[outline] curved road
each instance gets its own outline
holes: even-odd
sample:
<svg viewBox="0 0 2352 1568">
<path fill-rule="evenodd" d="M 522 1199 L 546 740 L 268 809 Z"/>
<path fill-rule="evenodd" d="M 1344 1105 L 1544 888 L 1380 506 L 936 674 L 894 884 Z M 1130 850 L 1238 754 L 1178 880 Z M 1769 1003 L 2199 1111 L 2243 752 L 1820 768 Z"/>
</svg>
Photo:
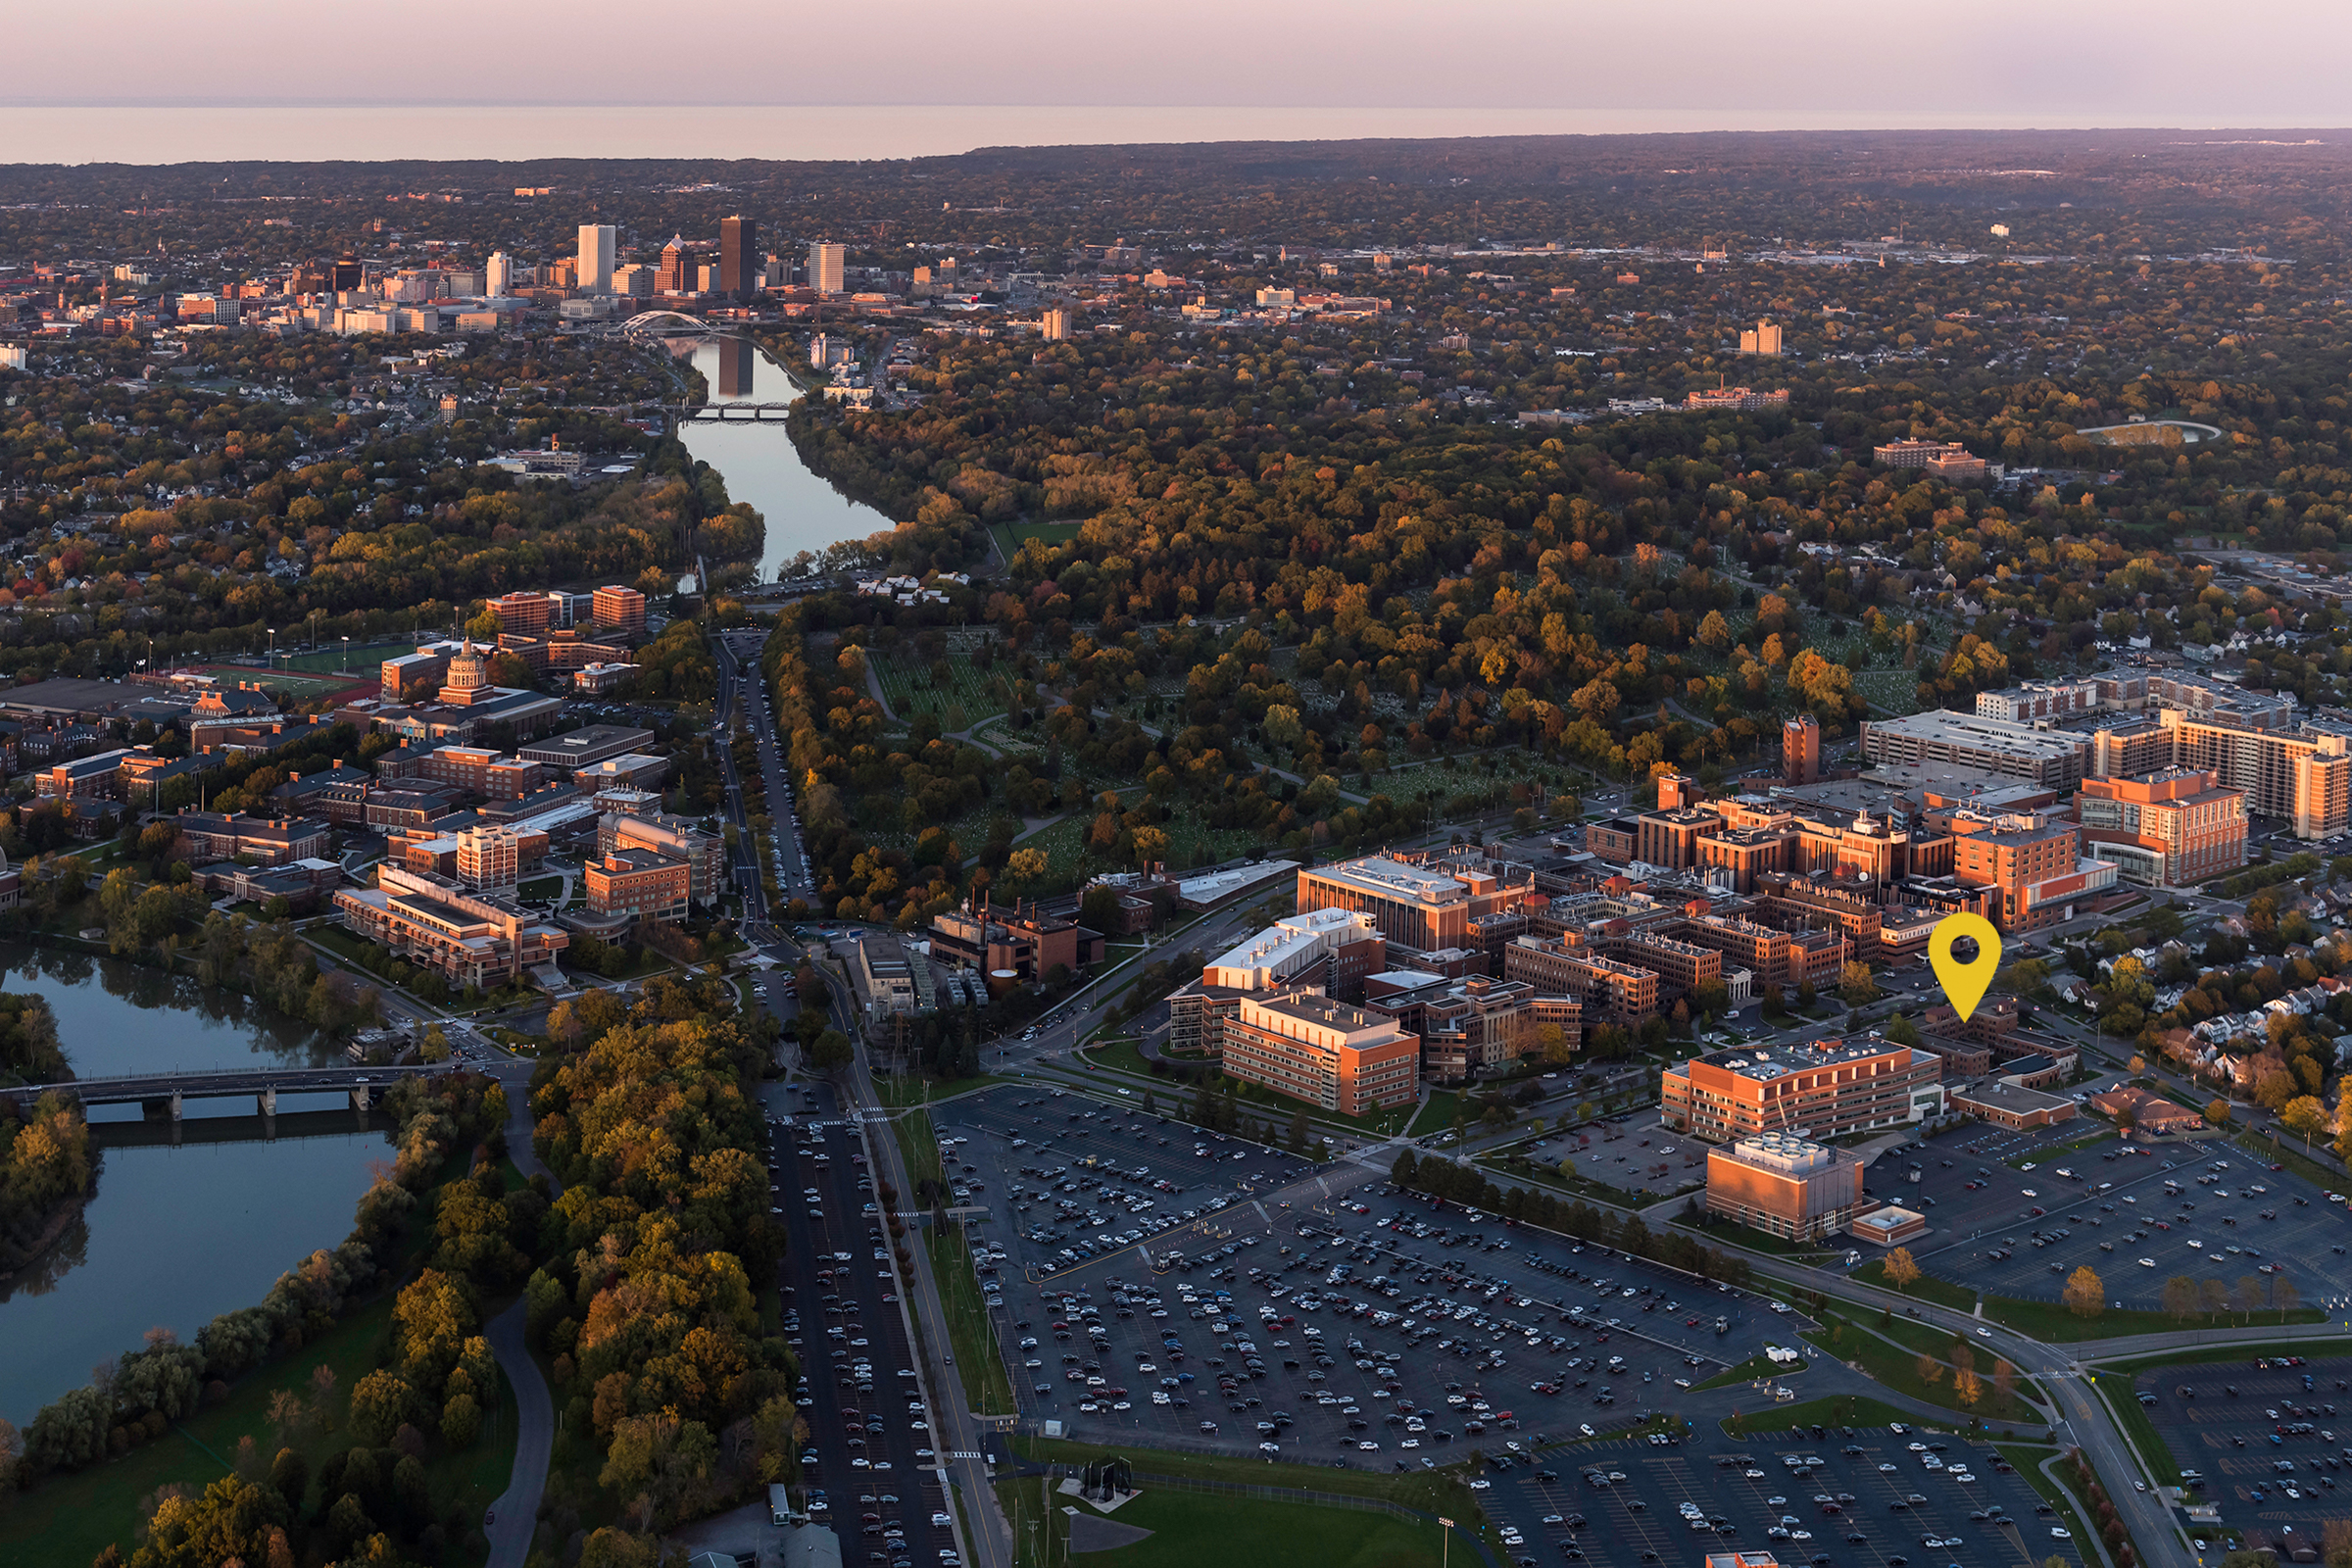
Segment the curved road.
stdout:
<svg viewBox="0 0 2352 1568">
<path fill-rule="evenodd" d="M 550 1462 L 556 1422 L 550 1390 L 525 1342 L 526 1301 L 518 1299 L 487 1324 L 485 1332 L 501 1371 L 514 1392 L 517 1410 L 517 1443 L 509 1489 L 491 1506 L 484 1528 L 490 1543 L 489 1568 L 525 1568 Z M 508 1142 L 510 1155 L 525 1175 L 547 1175 L 552 1193 L 561 1187 L 538 1159 L 531 1146 L 533 1118 L 528 1105 L 529 1062 L 501 1062 L 492 1069 L 509 1096 Z"/>
</svg>

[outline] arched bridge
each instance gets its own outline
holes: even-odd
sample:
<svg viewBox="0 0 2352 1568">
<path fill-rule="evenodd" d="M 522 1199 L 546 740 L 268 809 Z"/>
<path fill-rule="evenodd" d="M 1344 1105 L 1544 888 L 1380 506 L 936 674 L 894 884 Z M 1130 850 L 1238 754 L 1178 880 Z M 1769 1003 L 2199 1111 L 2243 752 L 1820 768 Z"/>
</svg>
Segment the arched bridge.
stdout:
<svg viewBox="0 0 2352 1568">
<path fill-rule="evenodd" d="M 172 1119 L 178 1120 L 184 1100 L 253 1096 L 262 1114 L 273 1115 L 279 1094 L 348 1093 L 355 1108 L 370 1105 L 393 1082 L 445 1070 L 429 1066 L 338 1066 L 308 1068 L 275 1068 L 161 1073 L 0 1088 L 0 1095 L 28 1106 L 44 1094 L 55 1092 L 75 1098 L 84 1104 L 136 1103 L 168 1107 Z"/>
<path fill-rule="evenodd" d="M 721 329 L 689 314 L 673 310 L 657 310 L 638 313 L 627 318 L 621 328 L 622 335 L 630 337 L 654 337 L 669 335 L 711 334 Z"/>
</svg>

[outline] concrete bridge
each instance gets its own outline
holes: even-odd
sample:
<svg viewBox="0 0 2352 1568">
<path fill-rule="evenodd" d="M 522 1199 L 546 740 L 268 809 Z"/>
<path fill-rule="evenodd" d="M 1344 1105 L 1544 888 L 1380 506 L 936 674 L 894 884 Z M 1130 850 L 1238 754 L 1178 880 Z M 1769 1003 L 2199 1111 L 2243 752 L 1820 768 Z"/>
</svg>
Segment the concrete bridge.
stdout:
<svg viewBox="0 0 2352 1568">
<path fill-rule="evenodd" d="M 422 1065 L 237 1069 L 152 1074 L 0 1088 L 0 1095 L 27 1106 L 51 1091 L 77 1099 L 84 1105 L 139 1102 L 152 1115 L 167 1114 L 172 1121 L 181 1120 L 185 1100 L 252 1097 L 262 1117 L 273 1117 L 278 1094 L 347 1093 L 354 1109 L 368 1109 L 388 1087 L 403 1078 L 426 1076 L 443 1069 Z"/>
</svg>

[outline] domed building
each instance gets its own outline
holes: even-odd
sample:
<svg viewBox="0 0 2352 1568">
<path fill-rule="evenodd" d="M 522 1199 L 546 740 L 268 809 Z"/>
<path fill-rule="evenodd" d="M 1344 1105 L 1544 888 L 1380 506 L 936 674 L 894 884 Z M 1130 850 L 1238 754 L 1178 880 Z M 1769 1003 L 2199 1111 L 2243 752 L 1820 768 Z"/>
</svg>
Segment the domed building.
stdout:
<svg viewBox="0 0 2352 1568">
<path fill-rule="evenodd" d="M 438 701 L 461 708 L 502 693 L 491 684 L 487 650 L 476 650 L 468 637 L 459 654 L 451 659 L 445 682 L 438 692 Z"/>
</svg>

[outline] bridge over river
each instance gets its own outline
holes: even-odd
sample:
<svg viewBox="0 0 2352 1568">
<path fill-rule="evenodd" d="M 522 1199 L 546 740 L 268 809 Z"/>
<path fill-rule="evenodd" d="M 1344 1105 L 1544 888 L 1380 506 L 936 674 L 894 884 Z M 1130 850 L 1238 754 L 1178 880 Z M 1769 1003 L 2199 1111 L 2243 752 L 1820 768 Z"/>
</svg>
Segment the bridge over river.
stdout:
<svg viewBox="0 0 2352 1568">
<path fill-rule="evenodd" d="M 180 1121 L 185 1101 L 252 1097 L 261 1117 L 274 1117 L 278 1095 L 347 1094 L 354 1109 L 368 1109 L 389 1086 L 405 1078 L 427 1076 L 444 1068 L 421 1066 L 345 1066 L 207 1070 L 150 1074 L 0 1088 L 0 1094 L 25 1106 L 52 1091 L 77 1099 L 84 1106 L 139 1102 L 152 1115 Z"/>
</svg>

